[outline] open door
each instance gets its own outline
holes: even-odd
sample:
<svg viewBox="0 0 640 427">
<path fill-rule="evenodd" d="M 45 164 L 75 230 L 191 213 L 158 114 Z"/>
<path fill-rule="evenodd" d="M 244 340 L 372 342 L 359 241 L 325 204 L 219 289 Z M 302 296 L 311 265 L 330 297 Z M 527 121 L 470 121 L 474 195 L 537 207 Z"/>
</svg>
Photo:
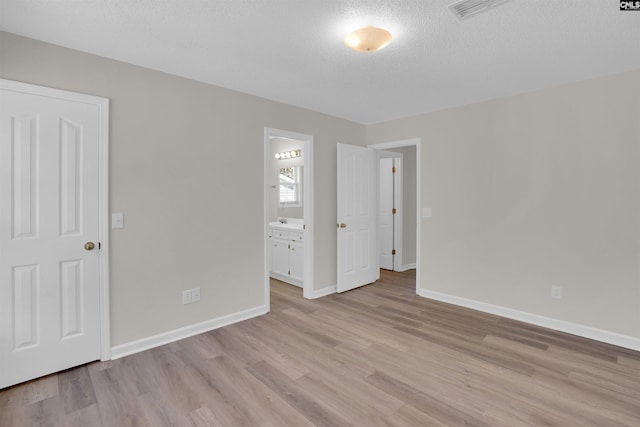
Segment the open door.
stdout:
<svg viewBox="0 0 640 427">
<path fill-rule="evenodd" d="M 402 265 L 402 217 L 403 213 L 402 194 L 402 153 L 384 150 L 378 150 L 379 165 L 378 222 L 378 249 L 380 257 L 380 268 L 393 271 Z"/>
<path fill-rule="evenodd" d="M 108 124 L 101 112 L 109 106 L 106 99 L 0 80 L 0 219 L 0 345 L 0 389 L 101 358 L 101 329 L 105 320 L 101 317 L 100 280 L 101 257 L 100 248 L 100 148 L 105 142 L 99 130 Z"/>
<path fill-rule="evenodd" d="M 378 159 L 374 149 L 343 144 L 337 144 L 338 159 L 337 190 L 338 197 L 337 202 L 337 266 L 338 270 L 337 287 L 337 292 L 344 292 L 360 286 L 372 283 L 380 277 L 379 264 L 377 230 L 377 177 Z"/>
</svg>

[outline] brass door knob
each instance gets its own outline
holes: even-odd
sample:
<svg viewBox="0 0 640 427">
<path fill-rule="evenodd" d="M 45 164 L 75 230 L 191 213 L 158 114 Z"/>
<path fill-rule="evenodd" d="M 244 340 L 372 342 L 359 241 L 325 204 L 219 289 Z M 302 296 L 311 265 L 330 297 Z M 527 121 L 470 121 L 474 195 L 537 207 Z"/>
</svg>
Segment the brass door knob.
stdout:
<svg viewBox="0 0 640 427">
<path fill-rule="evenodd" d="M 87 242 L 86 244 L 85 242 L 84 248 L 85 250 L 90 251 L 94 249 L 95 248 L 95 244 L 92 242 Z"/>
<path fill-rule="evenodd" d="M 341 228 L 345 228 L 348 226 L 344 223 L 340 223 L 339 226 Z"/>
</svg>

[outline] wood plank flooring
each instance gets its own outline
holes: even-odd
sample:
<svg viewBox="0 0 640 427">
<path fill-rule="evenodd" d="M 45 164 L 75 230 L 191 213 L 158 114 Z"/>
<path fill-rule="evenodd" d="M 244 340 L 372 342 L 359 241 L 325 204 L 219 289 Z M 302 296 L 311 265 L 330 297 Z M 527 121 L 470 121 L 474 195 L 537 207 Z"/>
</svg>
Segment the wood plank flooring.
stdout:
<svg viewBox="0 0 640 427">
<path fill-rule="evenodd" d="M 92 363 L 0 391 L 0 427 L 45 426 L 224 426 L 298 427 L 313 426 L 512 426 L 640 426 L 640 353 L 482 313 L 416 297 L 413 271 L 402 273 L 383 272 L 380 282 L 342 294 L 304 301 L 299 288 L 272 280 L 272 313 L 114 361 Z"/>
</svg>

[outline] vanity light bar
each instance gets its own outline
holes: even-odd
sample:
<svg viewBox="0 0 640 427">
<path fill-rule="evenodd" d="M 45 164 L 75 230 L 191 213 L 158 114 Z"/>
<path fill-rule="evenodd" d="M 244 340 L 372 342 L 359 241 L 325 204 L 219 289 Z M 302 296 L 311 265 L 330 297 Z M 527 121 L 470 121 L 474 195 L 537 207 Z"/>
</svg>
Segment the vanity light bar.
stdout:
<svg viewBox="0 0 640 427">
<path fill-rule="evenodd" d="M 301 156 L 301 150 L 297 150 L 287 151 L 275 154 L 275 158 L 280 160 L 287 159 L 296 158 Z"/>
</svg>

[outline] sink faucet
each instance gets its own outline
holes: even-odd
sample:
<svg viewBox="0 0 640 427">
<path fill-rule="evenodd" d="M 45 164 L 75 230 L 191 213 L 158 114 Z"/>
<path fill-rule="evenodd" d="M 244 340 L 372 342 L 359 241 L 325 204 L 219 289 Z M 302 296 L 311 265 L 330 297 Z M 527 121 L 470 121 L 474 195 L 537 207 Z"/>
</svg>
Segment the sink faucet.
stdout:
<svg viewBox="0 0 640 427">
<path fill-rule="evenodd" d="M 278 221 L 283 224 L 287 224 L 287 219 L 285 218 L 280 218 Z"/>
</svg>

